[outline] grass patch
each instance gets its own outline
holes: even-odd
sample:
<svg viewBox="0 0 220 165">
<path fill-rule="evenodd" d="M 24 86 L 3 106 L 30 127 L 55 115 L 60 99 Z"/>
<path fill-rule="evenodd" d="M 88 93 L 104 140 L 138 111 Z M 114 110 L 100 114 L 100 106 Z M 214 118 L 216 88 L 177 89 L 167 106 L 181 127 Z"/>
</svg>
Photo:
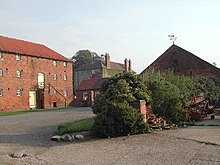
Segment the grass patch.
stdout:
<svg viewBox="0 0 220 165">
<path fill-rule="evenodd" d="M 65 125 L 62 125 L 58 127 L 58 131 L 59 135 L 62 135 L 67 133 L 80 132 L 92 130 L 91 129 L 94 123 L 94 118 L 86 118 L 88 119 L 84 119 L 72 122 L 73 123 L 69 123 Z"/>
<path fill-rule="evenodd" d="M 40 109 L 26 110 L 19 111 L 13 112 L 0 112 L 0 118 L 2 116 L 6 116 L 17 115 L 26 113 L 35 112 L 42 112 L 56 110 L 66 109 L 75 108 L 73 107 L 67 106 L 69 107 L 54 108 L 44 109 Z"/>
</svg>

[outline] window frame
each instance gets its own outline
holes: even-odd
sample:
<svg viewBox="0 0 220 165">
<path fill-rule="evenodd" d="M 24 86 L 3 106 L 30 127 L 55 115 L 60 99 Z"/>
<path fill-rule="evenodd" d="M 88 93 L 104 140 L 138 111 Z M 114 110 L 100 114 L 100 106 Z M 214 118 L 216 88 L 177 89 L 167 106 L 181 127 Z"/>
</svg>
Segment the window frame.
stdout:
<svg viewBox="0 0 220 165">
<path fill-rule="evenodd" d="M 57 61 L 55 60 L 53 60 L 53 66 L 57 66 Z"/>
<path fill-rule="evenodd" d="M 66 90 L 64 90 L 64 97 L 67 97 L 68 95 L 68 91 Z"/>
<path fill-rule="evenodd" d="M 67 75 L 64 75 L 64 81 L 67 81 Z"/>
<path fill-rule="evenodd" d="M 21 77 L 21 72 L 22 71 L 18 70 L 16 72 L 16 77 L 19 78 Z"/>
<path fill-rule="evenodd" d="M 0 67 L 0 77 L 3 77 L 3 71 Z"/>
<path fill-rule="evenodd" d="M 64 68 L 65 67 L 67 67 L 67 62 L 65 60 L 63 63 Z"/>
<path fill-rule="evenodd" d="M 16 92 L 16 96 L 20 96 L 18 97 L 22 96 L 22 90 L 21 89 L 17 89 Z"/>
<path fill-rule="evenodd" d="M 53 80 L 56 81 L 57 79 L 57 74 L 53 74 Z"/>
<path fill-rule="evenodd" d="M 84 91 L 82 96 L 83 96 L 82 100 L 83 98 L 83 101 L 87 101 L 89 97 L 88 92 L 86 90 L 85 93 Z"/>
<path fill-rule="evenodd" d="M 4 96 L 3 95 L 3 89 L 0 89 L 0 97 Z"/>
<path fill-rule="evenodd" d="M 21 59 L 21 55 L 20 54 L 16 54 L 16 61 L 22 60 Z"/>
</svg>

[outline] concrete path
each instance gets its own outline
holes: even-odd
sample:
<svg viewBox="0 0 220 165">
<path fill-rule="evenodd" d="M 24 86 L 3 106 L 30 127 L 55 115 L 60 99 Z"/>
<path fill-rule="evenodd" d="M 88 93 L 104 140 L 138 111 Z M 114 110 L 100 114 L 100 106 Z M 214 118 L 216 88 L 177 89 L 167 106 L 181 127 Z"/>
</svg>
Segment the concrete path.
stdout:
<svg viewBox="0 0 220 165">
<path fill-rule="evenodd" d="M 87 109 L 78 109 L 70 111 L 66 110 L 58 115 L 51 113 L 60 113 L 55 111 L 49 113 L 45 112 L 41 114 L 24 114 L 22 118 L 20 115 L 0 118 L 0 164 L 35 165 L 87 165 L 137 165 L 205 165 L 220 165 L 220 134 L 218 126 L 190 127 L 173 130 L 156 132 L 149 134 L 136 135 L 132 136 L 108 139 L 97 139 L 81 142 L 66 143 L 64 142 L 54 142 L 50 141 L 50 137 L 56 130 L 57 125 L 77 119 L 85 117 L 92 116 L 91 110 Z M 18 159 L 14 159 L 7 155 L 17 149 L 24 149 L 30 156 Z M 214 122 L 218 122 L 218 116 Z M 29 127 L 25 125 L 28 123 Z M 201 121 L 206 122 L 207 120 Z"/>
</svg>

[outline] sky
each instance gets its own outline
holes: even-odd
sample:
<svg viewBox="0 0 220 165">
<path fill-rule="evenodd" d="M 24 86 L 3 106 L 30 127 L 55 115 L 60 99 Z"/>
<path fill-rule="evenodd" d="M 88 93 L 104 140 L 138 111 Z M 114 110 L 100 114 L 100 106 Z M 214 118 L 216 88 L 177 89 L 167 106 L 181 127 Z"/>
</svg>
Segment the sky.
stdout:
<svg viewBox="0 0 220 165">
<path fill-rule="evenodd" d="M 123 63 L 125 58 L 132 60 L 132 69 L 138 73 L 142 71 L 155 60 L 167 49 L 172 45 L 172 41 L 170 41 L 168 35 L 175 35 L 177 38 L 175 44 L 192 53 L 212 64 L 214 62 L 220 67 L 220 0 L 116 0 L 0 0 L 0 35 L 43 44 L 63 55 L 70 59 L 77 51 L 87 49 L 100 55 L 102 54 L 109 53 L 111 61 Z"/>
</svg>

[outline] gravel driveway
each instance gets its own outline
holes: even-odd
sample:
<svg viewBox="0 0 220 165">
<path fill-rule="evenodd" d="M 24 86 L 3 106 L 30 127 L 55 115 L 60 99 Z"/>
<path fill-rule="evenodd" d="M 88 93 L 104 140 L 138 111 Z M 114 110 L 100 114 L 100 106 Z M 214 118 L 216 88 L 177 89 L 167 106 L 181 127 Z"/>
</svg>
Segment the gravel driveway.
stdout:
<svg viewBox="0 0 220 165">
<path fill-rule="evenodd" d="M 13 164 L 22 165 L 37 164 L 42 165 L 46 164 L 55 165 L 121 165 L 184 165 L 220 165 L 220 130 L 219 126 L 188 127 L 175 130 L 156 132 L 149 134 L 136 135 L 132 136 L 108 139 L 99 139 L 80 142 L 67 143 L 63 142 L 54 142 L 50 141 L 50 137 L 56 131 L 57 125 L 77 119 L 84 118 L 92 115 L 91 109 L 78 109 L 58 111 L 32 113 L 21 115 L 0 118 L 0 144 L 0 164 Z M 18 159 L 14 159 L 7 155 L 18 149 L 23 149 L 32 156 L 30 156 Z M 215 120 L 211 121 L 208 119 L 201 122 L 213 121 L 218 123 L 220 119 L 218 115 Z"/>
</svg>

